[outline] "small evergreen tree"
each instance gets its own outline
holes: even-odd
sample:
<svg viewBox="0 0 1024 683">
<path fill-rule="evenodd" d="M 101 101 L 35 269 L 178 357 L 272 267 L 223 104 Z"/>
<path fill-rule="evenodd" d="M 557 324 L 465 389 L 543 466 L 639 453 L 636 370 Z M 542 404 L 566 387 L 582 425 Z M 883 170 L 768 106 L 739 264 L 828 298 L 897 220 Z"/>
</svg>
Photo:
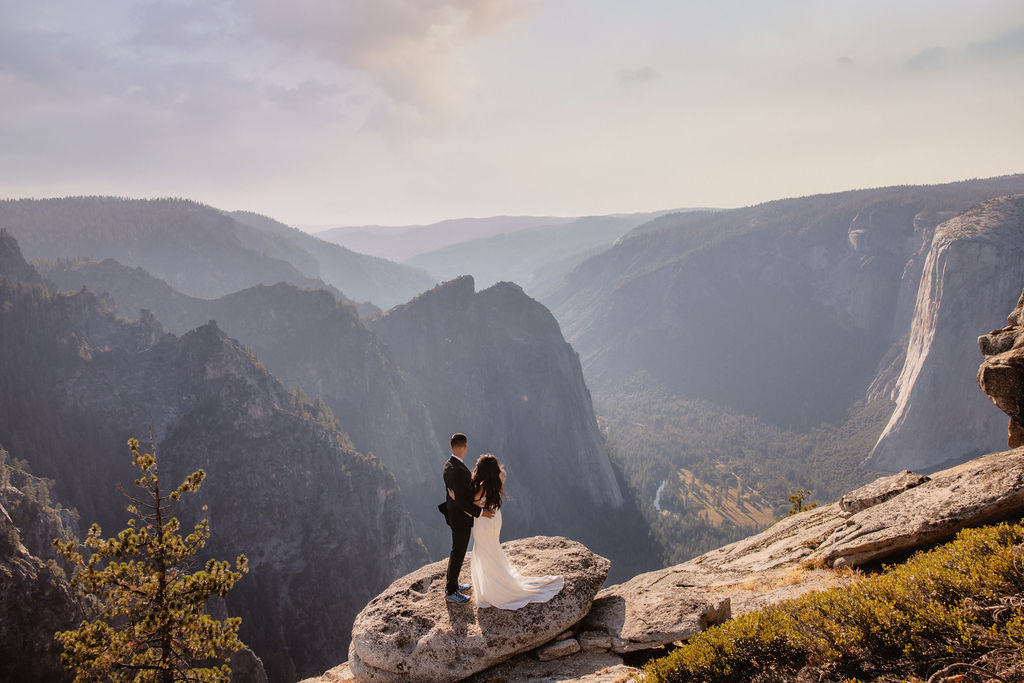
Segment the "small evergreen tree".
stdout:
<svg viewBox="0 0 1024 683">
<path fill-rule="evenodd" d="M 102 539 L 100 526 L 93 524 L 83 545 L 93 552 L 86 560 L 74 543 L 55 539 L 54 544 L 75 569 L 71 584 L 94 599 L 96 619 L 83 621 L 77 630 L 58 632 L 55 636 L 63 646 L 62 663 L 76 674 L 75 681 L 127 681 L 169 683 L 180 681 L 228 681 L 231 675 L 226 659 L 244 646 L 238 638 L 239 618 L 230 618 L 222 622 L 203 612 L 211 595 L 224 596 L 248 569 L 245 555 L 239 555 L 233 571 L 229 562 L 210 559 L 202 570 L 191 572 L 190 563 L 209 538 L 209 522 L 204 517 L 184 539 L 179 533 L 179 521 L 169 513 L 182 494 L 197 491 L 206 475 L 201 469 L 192 473 L 168 495 L 161 492 L 153 439 L 150 432 L 151 453 L 140 454 L 137 439 L 128 440 L 134 464 L 143 474 L 134 484 L 144 491 L 141 500 L 122 491 L 131 503 L 126 508 L 134 517 L 115 538 Z"/>
<path fill-rule="evenodd" d="M 817 502 L 812 501 L 805 504 L 804 500 L 808 498 L 812 493 L 808 490 L 800 489 L 787 497 L 791 505 L 787 515 L 791 516 L 801 512 L 813 509 L 817 506 Z"/>
</svg>

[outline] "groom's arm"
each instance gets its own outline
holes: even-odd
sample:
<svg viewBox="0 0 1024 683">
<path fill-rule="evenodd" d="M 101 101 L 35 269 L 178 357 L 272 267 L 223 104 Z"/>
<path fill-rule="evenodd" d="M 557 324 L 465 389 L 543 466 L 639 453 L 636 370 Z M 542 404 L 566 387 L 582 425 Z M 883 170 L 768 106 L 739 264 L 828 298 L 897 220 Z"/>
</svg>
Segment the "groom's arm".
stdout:
<svg viewBox="0 0 1024 683">
<path fill-rule="evenodd" d="M 463 477 L 459 477 L 457 472 L 449 468 L 444 474 L 444 480 L 447 488 L 454 492 L 453 498 L 458 509 L 473 517 L 479 517 L 483 511 L 481 507 L 473 503 L 471 487 L 469 482 L 465 481 Z"/>
</svg>

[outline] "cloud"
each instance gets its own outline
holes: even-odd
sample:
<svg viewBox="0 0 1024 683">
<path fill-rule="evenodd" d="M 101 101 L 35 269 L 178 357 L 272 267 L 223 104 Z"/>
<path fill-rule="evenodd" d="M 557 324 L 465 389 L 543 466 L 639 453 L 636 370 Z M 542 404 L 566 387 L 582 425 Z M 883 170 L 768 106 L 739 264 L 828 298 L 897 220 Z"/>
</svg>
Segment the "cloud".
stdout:
<svg viewBox="0 0 1024 683">
<path fill-rule="evenodd" d="M 363 75 L 386 97 L 405 108 L 412 108 L 426 115 L 445 113 L 458 103 L 473 79 L 458 63 L 456 57 L 460 49 L 483 36 L 501 31 L 539 6 L 539 0 L 378 0 L 294 0 L 286 4 L 275 0 L 239 0 L 235 6 L 239 16 L 250 23 L 256 34 L 296 51 L 309 51 L 341 68 Z"/>
<path fill-rule="evenodd" d="M 950 63 L 950 54 L 948 49 L 944 47 L 930 47 L 916 54 L 906 61 L 905 66 L 909 69 L 923 71 L 937 70 L 946 66 Z"/>
<path fill-rule="evenodd" d="M 1016 58 L 1024 56 L 1024 24 L 1001 33 L 990 39 L 950 48 L 942 47 L 930 47 L 912 56 L 904 65 L 909 69 L 923 71 L 938 70 L 954 66 L 969 65 L 985 62 L 991 62 Z"/>
<path fill-rule="evenodd" d="M 661 74 L 651 67 L 647 66 L 636 68 L 623 70 L 618 73 L 618 84 L 625 87 L 649 83 L 657 80 L 661 78 Z"/>
<path fill-rule="evenodd" d="M 987 41 L 972 43 L 967 46 L 968 53 L 973 57 L 987 59 L 995 59 L 1010 58 L 1024 55 L 1024 24 L 1003 33 Z"/>
</svg>

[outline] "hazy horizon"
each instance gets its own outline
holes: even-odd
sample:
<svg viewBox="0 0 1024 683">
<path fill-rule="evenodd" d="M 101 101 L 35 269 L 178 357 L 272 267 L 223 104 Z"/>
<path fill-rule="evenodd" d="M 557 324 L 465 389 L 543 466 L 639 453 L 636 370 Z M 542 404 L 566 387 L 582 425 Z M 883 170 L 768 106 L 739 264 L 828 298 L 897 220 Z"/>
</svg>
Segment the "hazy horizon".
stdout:
<svg viewBox="0 0 1024 683">
<path fill-rule="evenodd" d="M 0 88 L 7 106 L 0 120 L 0 197 L 84 196 L 185 197 L 221 208 L 254 211 L 306 229 L 345 226 L 409 226 L 462 217 L 603 215 L 695 206 L 736 207 L 787 197 L 891 185 L 938 183 L 1019 173 L 1024 143 L 1024 91 L 1013 86 L 1024 73 L 1024 4 L 1009 1 L 825 4 L 809 2 L 694 4 L 650 0 L 624 5 L 565 0 L 424 0 L 418 3 L 311 0 L 296 3 L 121 0 L 96 6 L 54 0 L 0 5 Z"/>
</svg>

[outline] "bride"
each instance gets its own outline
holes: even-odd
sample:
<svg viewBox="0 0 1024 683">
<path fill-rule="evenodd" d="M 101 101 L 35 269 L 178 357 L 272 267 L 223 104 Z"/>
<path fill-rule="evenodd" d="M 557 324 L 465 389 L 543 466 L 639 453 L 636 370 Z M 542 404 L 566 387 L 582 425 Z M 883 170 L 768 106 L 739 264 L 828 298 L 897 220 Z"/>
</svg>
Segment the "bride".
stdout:
<svg viewBox="0 0 1024 683">
<path fill-rule="evenodd" d="M 511 564 L 500 546 L 499 537 L 502 519 L 500 510 L 505 476 L 504 469 L 494 455 L 484 454 L 479 458 L 472 475 L 472 488 L 478 505 L 495 513 L 492 518 L 480 517 L 473 522 L 473 546 L 470 564 L 474 599 L 478 607 L 496 607 L 502 609 L 514 610 L 533 602 L 546 602 L 559 593 L 564 585 L 564 578 L 559 576 L 525 577 Z"/>
</svg>

